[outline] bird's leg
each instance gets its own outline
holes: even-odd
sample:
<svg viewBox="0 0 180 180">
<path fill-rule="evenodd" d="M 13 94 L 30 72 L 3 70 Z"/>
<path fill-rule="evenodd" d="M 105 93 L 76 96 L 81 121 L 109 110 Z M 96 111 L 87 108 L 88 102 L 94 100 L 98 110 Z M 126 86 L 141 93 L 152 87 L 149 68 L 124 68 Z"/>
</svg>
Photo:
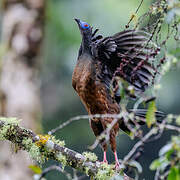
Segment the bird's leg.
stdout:
<svg viewBox="0 0 180 180">
<path fill-rule="evenodd" d="M 116 164 L 115 162 L 115 168 L 118 169 L 119 169 L 120 165 L 117 154 L 116 150 L 114 153 L 115 160 Z"/>
<path fill-rule="evenodd" d="M 117 131 L 119 126 L 117 125 L 116 124 L 113 130 L 111 130 L 110 135 L 110 142 L 111 148 L 114 153 L 115 161 L 115 168 L 118 169 L 119 169 L 120 165 L 117 154 L 116 147 L 116 135 L 118 131 Z"/>
<path fill-rule="evenodd" d="M 103 163 L 107 163 L 108 165 L 108 162 L 106 156 L 106 151 L 104 151 L 104 154 Z"/>
<path fill-rule="evenodd" d="M 104 154 L 103 161 L 102 163 L 107 163 L 108 165 L 107 157 L 106 156 L 107 148 L 107 144 L 104 142 L 101 143 Z"/>
</svg>

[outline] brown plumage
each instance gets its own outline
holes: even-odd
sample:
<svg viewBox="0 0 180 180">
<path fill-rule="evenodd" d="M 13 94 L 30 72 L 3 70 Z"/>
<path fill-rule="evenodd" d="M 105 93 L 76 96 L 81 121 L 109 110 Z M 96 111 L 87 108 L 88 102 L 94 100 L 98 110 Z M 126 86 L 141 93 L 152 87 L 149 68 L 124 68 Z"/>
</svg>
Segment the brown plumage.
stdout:
<svg viewBox="0 0 180 180">
<path fill-rule="evenodd" d="M 82 56 L 80 56 L 80 57 L 73 73 L 72 83 L 74 88 L 78 94 L 86 109 L 90 115 L 99 114 L 118 114 L 120 111 L 119 106 L 112 98 L 109 93 L 109 91 L 101 80 L 98 76 L 101 70 L 100 64 L 95 62 L 92 62 L 91 58 L 86 54 Z M 113 118 L 95 118 L 90 121 L 90 123 L 93 131 L 96 137 L 100 135 L 106 128 L 108 124 L 112 122 Z M 115 137 L 119 130 L 119 124 L 117 123 L 114 127 L 111 132 L 110 142 L 112 150 L 114 151 L 116 150 L 116 146 Z M 107 150 L 107 146 L 104 142 L 103 146 L 105 150 Z"/>
<path fill-rule="evenodd" d="M 136 93 L 142 93 L 149 86 L 151 81 L 153 78 L 154 69 L 149 62 L 150 62 L 150 58 L 154 59 L 155 50 L 145 45 L 148 42 L 149 34 L 142 31 L 130 30 L 118 33 L 110 37 L 104 38 L 100 35 L 95 37 L 97 30 L 92 34 L 92 29 L 88 24 L 77 19 L 75 19 L 79 27 L 82 37 L 82 42 L 80 47 L 78 59 L 72 77 L 72 83 L 73 87 L 76 91 L 85 107 L 89 115 L 102 114 L 119 114 L 121 110 L 119 104 L 118 104 L 121 99 L 118 88 L 112 95 L 110 88 L 116 84 L 112 82 L 114 77 L 118 76 L 122 78 L 130 84 L 134 86 Z M 122 120 L 119 120 L 110 131 L 109 138 L 109 142 L 114 153 L 117 167 L 119 166 L 116 150 L 116 137 L 120 128 L 126 132 L 128 129 Z M 91 128 L 97 138 L 107 127 L 113 120 L 113 118 L 92 118 L 90 121 Z M 107 144 L 105 141 L 101 140 L 101 144 L 104 151 L 104 162 L 107 162 L 106 158 Z M 136 115 L 144 119 L 146 112 L 145 110 L 134 111 Z M 157 112 L 157 116 L 162 116 L 162 112 Z"/>
</svg>

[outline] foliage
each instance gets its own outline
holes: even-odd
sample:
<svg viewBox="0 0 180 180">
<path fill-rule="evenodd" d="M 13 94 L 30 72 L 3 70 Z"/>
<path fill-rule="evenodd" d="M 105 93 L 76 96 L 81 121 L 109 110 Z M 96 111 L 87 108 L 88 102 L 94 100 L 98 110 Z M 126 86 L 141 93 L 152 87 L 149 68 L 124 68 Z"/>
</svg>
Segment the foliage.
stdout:
<svg viewBox="0 0 180 180">
<path fill-rule="evenodd" d="M 159 177 L 161 180 L 168 178 L 168 180 L 175 180 L 180 178 L 180 137 L 178 136 L 173 136 L 168 144 L 164 145 L 159 152 L 159 158 L 153 161 L 150 167 L 151 170 L 156 170 Z"/>
<path fill-rule="evenodd" d="M 146 116 L 146 122 L 148 127 L 150 128 L 152 124 L 154 124 L 156 122 L 155 113 L 157 109 L 156 108 L 155 101 L 151 101 L 149 104 L 148 110 Z"/>
<path fill-rule="evenodd" d="M 34 165 L 30 165 L 29 168 L 36 174 L 41 174 L 42 173 L 42 169 L 38 166 Z"/>
</svg>

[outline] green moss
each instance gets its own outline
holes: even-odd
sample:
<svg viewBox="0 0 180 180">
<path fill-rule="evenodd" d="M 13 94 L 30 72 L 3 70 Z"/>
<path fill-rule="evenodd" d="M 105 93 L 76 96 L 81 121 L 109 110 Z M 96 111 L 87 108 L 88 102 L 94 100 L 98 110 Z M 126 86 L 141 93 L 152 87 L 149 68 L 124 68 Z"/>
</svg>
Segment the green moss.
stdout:
<svg viewBox="0 0 180 180">
<path fill-rule="evenodd" d="M 10 125 L 4 125 L 0 130 L 0 140 L 5 140 L 9 130 L 10 129 Z"/>
<path fill-rule="evenodd" d="M 4 123 L 3 127 L 1 127 L 0 132 L 0 140 L 4 140 L 7 139 L 7 138 L 9 134 L 11 135 L 17 132 L 14 132 L 14 129 L 12 125 L 19 125 L 19 120 L 18 120 L 15 118 L 8 118 L 0 117 L 0 121 L 3 121 Z"/>
<path fill-rule="evenodd" d="M 66 156 L 62 155 L 62 153 L 58 153 L 56 156 L 57 160 L 62 164 L 62 169 L 64 169 L 64 168 L 67 164 Z"/>
<path fill-rule="evenodd" d="M 86 175 L 89 176 L 89 172 L 90 168 L 86 167 L 85 170 Z"/>
<path fill-rule="evenodd" d="M 28 151 L 29 149 L 30 151 L 30 149 L 32 145 L 33 144 L 32 139 L 28 138 L 24 138 L 22 141 L 22 143 Z"/>
<path fill-rule="evenodd" d="M 98 171 L 95 177 L 96 180 L 107 180 L 111 178 L 115 173 L 114 169 L 114 165 L 109 165 L 105 163 L 102 163 L 101 166 Z"/>
<path fill-rule="evenodd" d="M 16 119 L 18 118 L 12 117 L 8 118 L 2 117 L 0 117 L 0 121 L 2 121 L 6 124 L 19 125 L 20 121 L 21 120 Z"/>
<path fill-rule="evenodd" d="M 22 143 L 25 147 L 25 148 L 29 153 L 32 159 L 33 159 L 38 162 L 42 164 L 43 163 L 45 162 L 45 157 L 41 154 L 40 149 L 37 145 L 32 142 L 32 139 L 28 138 L 24 138 L 22 142 Z"/>
<path fill-rule="evenodd" d="M 53 155 L 54 155 L 53 148 L 54 144 L 58 144 L 59 146 L 63 146 L 65 145 L 64 141 L 56 140 L 54 136 L 44 135 L 45 136 L 39 135 L 39 140 L 37 140 L 35 144 L 32 140 L 32 139 L 27 137 L 22 139 L 18 137 L 18 139 L 13 139 L 14 142 L 19 142 L 19 140 L 22 140 L 22 145 L 25 150 L 29 153 L 32 159 L 40 163 L 41 164 L 45 162 L 45 160 L 46 160 Z M 9 138 L 9 136 L 11 136 L 17 133 L 15 128 L 14 127 L 19 125 L 19 121 L 15 118 L 0 118 L 0 121 L 3 121 L 4 124 L 2 128 L 1 126 L 0 133 L 0 140 L 4 140 Z M 57 156 L 57 160 L 61 162 L 64 168 L 67 163 L 66 157 L 60 153 Z M 16 136 L 13 136 L 13 138 L 16 138 Z"/>
<path fill-rule="evenodd" d="M 64 146 L 64 142 L 63 141 L 59 141 L 54 138 L 56 137 L 51 136 L 49 137 L 49 141 L 46 137 L 47 136 L 42 136 L 39 141 L 38 141 L 35 143 L 33 143 L 31 139 L 23 139 L 23 144 L 30 154 L 31 158 L 37 161 L 41 164 L 45 162 L 45 161 L 49 159 L 47 158 L 53 155 L 53 149 L 54 143 L 58 144 L 62 146 Z M 64 168 L 67 163 L 66 158 L 65 156 L 60 153 L 56 156 L 56 157 L 58 161 L 62 163 L 63 167 Z M 46 140 L 46 138 L 47 139 L 47 143 Z"/>
<path fill-rule="evenodd" d="M 45 162 L 45 156 L 42 155 L 40 151 L 39 147 L 34 144 L 32 144 L 32 145 L 29 152 L 31 157 L 31 158 L 35 160 L 41 164 Z"/>
<path fill-rule="evenodd" d="M 90 161 L 94 162 L 97 161 L 97 157 L 94 153 L 88 152 L 83 152 L 82 156 L 83 155 L 85 157 L 85 161 Z"/>
<path fill-rule="evenodd" d="M 55 136 L 50 136 L 50 140 L 51 140 L 56 144 L 63 147 L 65 146 L 65 142 L 64 141 L 60 141 L 60 140 L 55 138 Z"/>
</svg>

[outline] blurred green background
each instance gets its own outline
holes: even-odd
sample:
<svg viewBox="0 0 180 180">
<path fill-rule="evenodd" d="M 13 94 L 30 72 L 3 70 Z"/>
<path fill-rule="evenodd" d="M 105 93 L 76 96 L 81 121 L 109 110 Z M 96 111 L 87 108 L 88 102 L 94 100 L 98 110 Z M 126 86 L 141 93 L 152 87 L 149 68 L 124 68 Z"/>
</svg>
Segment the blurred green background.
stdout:
<svg viewBox="0 0 180 180">
<path fill-rule="evenodd" d="M 51 0 L 47 2 L 44 45 L 42 52 L 42 61 L 41 78 L 42 82 L 41 87 L 41 95 L 43 110 L 43 127 L 45 133 L 74 116 L 85 114 L 87 113 L 79 98 L 73 89 L 71 83 L 71 78 L 73 69 L 76 63 L 77 55 L 81 40 L 80 34 L 77 26 L 73 19 L 75 18 L 79 18 L 87 22 L 96 28 L 99 28 L 101 33 L 105 36 L 111 35 L 124 29 L 131 15 L 136 9 L 141 1 L 139 0 L 66 0 Z M 165 75 L 161 80 L 162 88 L 159 92 L 157 98 L 157 104 L 159 109 L 167 113 L 180 114 L 180 68 L 178 69 L 174 69 Z M 94 142 L 95 138 L 90 128 L 88 120 L 80 120 L 69 125 L 56 133 L 56 137 L 65 140 L 66 146 L 76 151 L 80 152 L 87 151 L 89 146 Z M 143 169 L 144 169 L 140 179 L 152 180 L 154 172 L 149 170 L 149 164 L 157 157 L 159 148 L 168 140 L 170 139 L 170 133 L 168 132 L 163 134 L 162 138 L 157 141 L 149 143 L 145 146 L 144 152 L 140 159 Z M 136 140 L 132 140 L 126 135 L 121 132 L 117 139 L 117 149 L 119 158 L 123 158 L 132 147 Z M 47 175 L 47 180 L 66 179 L 64 175 L 57 172 L 52 172 Z M 138 13 L 139 16 L 146 12 L 152 2 L 151 0 L 146 0 L 142 5 Z M 102 160 L 102 155 L 101 148 L 97 147 L 94 151 L 100 160 Z M 108 153 L 108 160 L 113 163 L 114 160 L 113 155 L 110 150 Z M 175 43 L 173 41 L 167 46 L 173 48 Z M 46 167 L 55 162 L 49 162 L 45 165 Z"/>
</svg>

